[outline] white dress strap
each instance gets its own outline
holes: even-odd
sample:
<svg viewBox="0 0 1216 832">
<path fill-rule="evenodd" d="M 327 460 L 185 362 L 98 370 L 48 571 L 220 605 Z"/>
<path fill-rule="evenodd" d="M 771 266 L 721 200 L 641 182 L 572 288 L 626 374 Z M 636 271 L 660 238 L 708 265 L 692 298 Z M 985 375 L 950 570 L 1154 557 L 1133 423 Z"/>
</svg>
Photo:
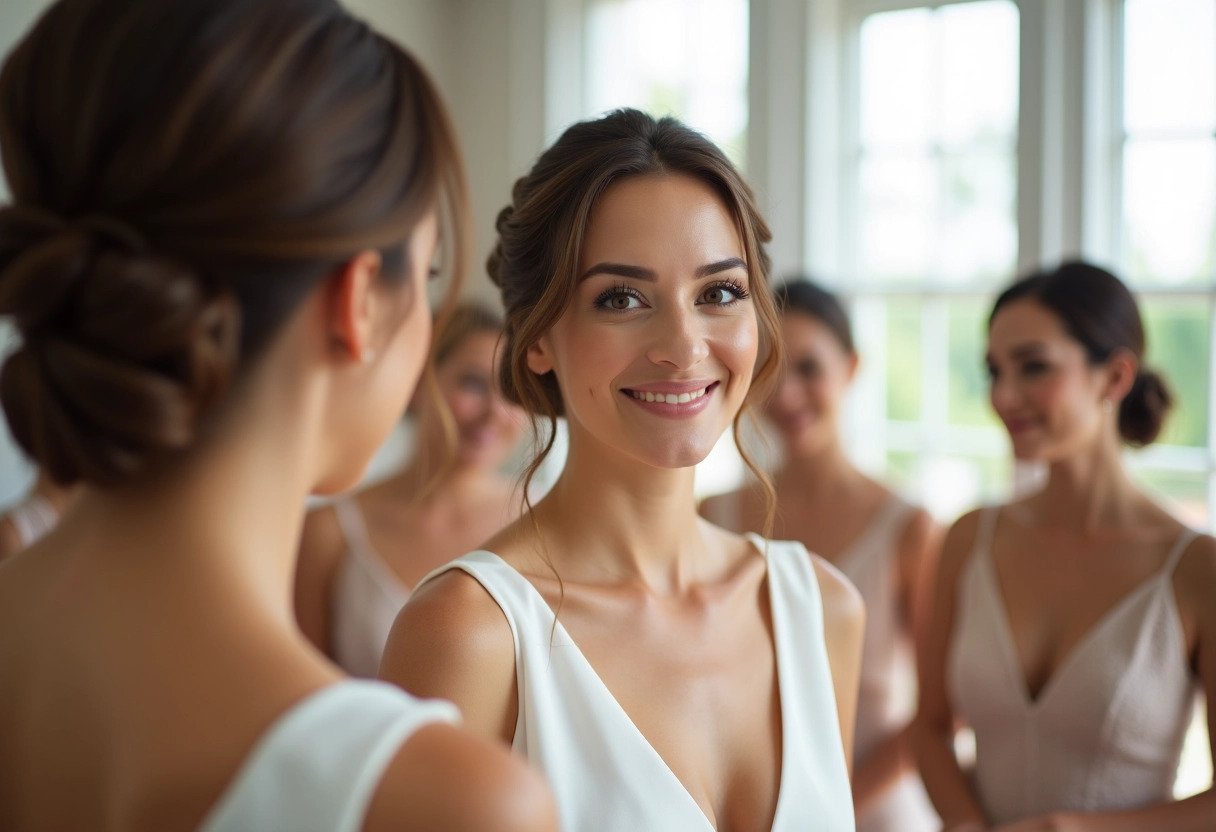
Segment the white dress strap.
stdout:
<svg viewBox="0 0 1216 832">
<path fill-rule="evenodd" d="M 285 712 L 260 739 L 221 798 L 212 809 L 198 832 L 247 832 L 257 830 L 292 832 L 360 832 L 368 808 L 385 770 L 405 741 L 419 729 L 432 722 L 458 723 L 460 714 L 452 703 L 435 700 L 419 700 L 387 683 L 367 680 L 346 680 L 322 688 Z"/>
<path fill-rule="evenodd" d="M 36 493 L 31 493 L 23 502 L 12 509 L 8 516 L 23 548 L 31 545 L 55 527 L 59 519 L 57 510 L 44 498 Z"/>
</svg>

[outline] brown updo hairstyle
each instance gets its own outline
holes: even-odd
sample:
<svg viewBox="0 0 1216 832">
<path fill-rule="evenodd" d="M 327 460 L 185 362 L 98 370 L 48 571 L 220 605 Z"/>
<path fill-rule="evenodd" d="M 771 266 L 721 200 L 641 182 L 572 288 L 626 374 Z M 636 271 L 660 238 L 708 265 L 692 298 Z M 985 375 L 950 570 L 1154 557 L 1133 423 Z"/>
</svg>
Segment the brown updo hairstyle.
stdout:
<svg viewBox="0 0 1216 832">
<path fill-rule="evenodd" d="M 733 218 L 744 247 L 749 276 L 749 288 L 759 321 L 760 351 L 752 385 L 733 427 L 738 443 L 740 421 L 770 386 L 781 359 L 778 315 L 769 286 L 770 261 L 764 246 L 772 236 L 756 205 L 753 191 L 719 148 L 701 134 L 670 117 L 656 119 L 635 109 L 620 109 L 598 119 L 574 124 L 540 157 L 529 173 L 515 182 L 511 203 L 500 211 L 496 226 L 499 237 L 486 265 L 491 279 L 500 287 L 506 312 L 505 345 L 500 374 L 505 397 L 535 416 L 546 420 L 551 429 L 540 451 L 525 472 L 523 494 L 554 443 L 556 420 L 565 413 L 555 374 L 535 375 L 527 366 L 527 351 L 559 320 L 574 296 L 583 241 L 592 209 L 601 195 L 615 182 L 640 176 L 679 175 L 697 180 L 719 196 Z M 741 446 L 744 461 L 757 477 L 773 504 L 771 484 Z"/>
<path fill-rule="evenodd" d="M 407 276 L 406 242 L 414 226 L 432 208 L 438 209 L 458 275 L 465 199 L 464 179 L 449 119 L 428 76 L 410 55 L 328 0 L 59 0 L 8 57 L 0 74 L 0 152 L 13 197 L 0 209 L 0 314 L 13 318 L 21 342 L 0 373 L 0 398 L 17 442 L 57 481 L 115 485 L 194 445 L 217 403 L 307 296 L 361 249 L 381 251 L 383 278 L 402 284 Z"/>
<path fill-rule="evenodd" d="M 1071 261 L 1051 270 L 1039 271 L 1018 281 L 1001 293 L 996 302 L 989 320 L 989 325 L 1002 307 L 1015 300 L 1032 300 L 1056 315 L 1072 338 L 1082 345 L 1091 364 L 1098 365 L 1107 361 L 1116 351 L 1125 350 L 1133 354 L 1140 364 L 1134 383 L 1120 404 L 1118 422 L 1119 433 L 1127 443 L 1137 447 L 1151 444 L 1160 433 L 1166 416 L 1173 403 L 1173 397 L 1164 377 L 1142 365 L 1146 343 L 1141 317 L 1134 296 L 1115 275 L 1099 267 L 1080 261 Z"/>
</svg>

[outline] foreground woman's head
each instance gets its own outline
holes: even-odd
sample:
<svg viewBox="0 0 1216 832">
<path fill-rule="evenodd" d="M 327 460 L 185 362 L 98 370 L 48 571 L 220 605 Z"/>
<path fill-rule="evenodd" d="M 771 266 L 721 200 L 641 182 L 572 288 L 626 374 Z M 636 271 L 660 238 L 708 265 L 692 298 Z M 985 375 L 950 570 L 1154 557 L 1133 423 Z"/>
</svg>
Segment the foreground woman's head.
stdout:
<svg viewBox="0 0 1216 832">
<path fill-rule="evenodd" d="M 778 360 L 777 318 L 768 285 L 767 227 L 757 211 L 751 189 L 713 142 L 671 118 L 657 120 L 632 109 L 571 126 L 514 187 L 512 203 L 498 217 L 499 242 L 488 264 L 491 277 L 501 288 L 507 315 L 502 377 L 505 394 L 533 414 L 551 419 L 566 415 L 572 432 L 651 467 L 686 467 L 700 461 L 773 373 Z"/>
<path fill-rule="evenodd" d="M 311 297 L 323 292 L 325 320 L 306 322 L 324 333 L 346 404 L 335 403 L 327 417 L 354 427 L 314 473 L 319 491 L 349 486 L 401 409 L 421 369 L 431 326 L 422 285 L 434 254 L 440 208 L 460 210 L 463 186 L 450 126 L 434 88 L 415 60 L 328 0 L 60 0 L 12 53 L 0 76 L 0 149 L 13 200 L 0 211 L 0 313 L 14 317 L 22 344 L 4 367 L 0 395 L 16 440 L 58 481 L 118 485 L 197 446 L 241 385 L 247 386 Z"/>
<path fill-rule="evenodd" d="M 1150 444 L 1158 435 L 1173 400 L 1162 377 L 1143 366 L 1145 347 L 1144 329 L 1135 299 L 1119 279 L 1103 269 L 1080 262 L 1073 262 L 1023 278 L 1004 291 L 996 301 L 989 323 L 988 361 L 992 404 L 1011 435 L 1015 456 L 1052 462 L 1088 448 L 1108 436 L 1138 446 Z"/>
</svg>

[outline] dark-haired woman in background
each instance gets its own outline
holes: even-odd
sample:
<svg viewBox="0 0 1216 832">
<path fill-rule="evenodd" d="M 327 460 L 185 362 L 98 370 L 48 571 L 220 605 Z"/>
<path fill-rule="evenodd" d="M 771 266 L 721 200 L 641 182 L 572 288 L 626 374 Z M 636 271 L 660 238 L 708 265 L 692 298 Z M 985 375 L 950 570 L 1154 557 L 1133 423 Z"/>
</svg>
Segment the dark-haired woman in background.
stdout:
<svg viewBox="0 0 1216 832">
<path fill-rule="evenodd" d="M 524 426 L 523 412 L 505 400 L 496 379 L 496 359 L 503 326 L 501 316 L 479 304 L 464 301 L 450 314 L 435 338 L 431 359 L 435 369 L 435 384 L 420 388 L 411 407 L 416 425 L 411 462 L 400 472 L 369 488 L 312 512 L 305 523 L 296 580 L 296 612 L 304 633 L 346 671 L 356 676 L 375 677 L 392 623 L 413 588 L 428 572 L 476 547 L 519 516 L 520 506 L 512 480 L 498 470 L 516 447 Z M 442 409 L 446 409 L 456 436 L 454 452 L 446 452 L 447 427 Z"/>
<path fill-rule="evenodd" d="M 866 603 L 867 623 L 854 746 L 856 768 L 852 784 L 859 832 L 914 832 L 939 828 L 914 771 L 915 764 L 904 730 L 913 714 L 914 622 L 923 611 L 921 602 L 934 553 L 935 529 L 929 515 L 860 472 L 849 460 L 842 445 L 840 420 L 847 392 L 859 363 L 846 311 L 835 296 L 807 280 L 787 283 L 776 290 L 786 357 L 785 369 L 763 412 L 779 435 L 783 449 L 781 468 L 772 476 L 778 502 L 774 537 L 799 541 L 837 566 L 856 586 Z M 764 526 L 766 506 L 760 490 L 748 487 L 704 501 L 702 515 L 734 531 L 758 531 Z"/>
<path fill-rule="evenodd" d="M 846 580 L 800 545 L 728 533 L 697 517 L 693 468 L 764 389 L 779 361 L 778 320 L 768 284 L 767 231 L 749 188 L 717 146 L 678 122 L 628 110 L 570 127 L 517 184 L 498 221 L 499 241 L 489 266 L 507 307 L 504 391 L 538 417 L 565 416 L 570 430 L 567 464 L 552 490 L 524 518 L 422 584 L 407 603 L 391 633 L 381 672 L 419 695 L 450 695 L 482 736 L 504 740 L 542 769 L 552 786 L 564 829 L 574 832 L 841 831 L 854 829 L 847 768 L 863 630 L 862 606 Z"/>
<path fill-rule="evenodd" d="M 22 342 L 0 375 L 0 397 L 17 442 L 58 482 L 83 484 L 72 510 L 41 542 L 0 564 L 0 828 L 7 830 L 201 830 L 205 832 L 552 829 L 552 808 L 538 779 L 506 754 L 450 725 L 459 715 L 449 703 L 418 701 L 380 682 L 348 680 L 298 632 L 291 605 L 292 578 L 306 496 L 350 488 L 399 416 L 422 369 L 431 329 L 425 284 L 439 234 L 460 235 L 444 206 L 463 216 L 464 185 L 451 128 L 433 86 L 411 57 L 328 0 L 63 0 L 51 7 L 5 62 L 0 78 L 0 151 L 13 199 L 0 210 L 0 314 L 12 315 Z"/>
<path fill-rule="evenodd" d="M 1142 365 L 1146 339 L 1134 297 L 1113 274 L 1082 262 L 1023 278 L 999 296 L 989 322 L 988 353 L 992 405 L 1007 428 L 1017 458 L 1047 463 L 1050 475 L 1043 490 L 1022 500 L 965 514 L 950 530 L 944 545 L 928 637 L 921 657 L 921 704 L 915 734 L 922 775 L 948 830 L 1095 832 L 1199 832 L 1216 828 L 1216 793 L 1211 790 L 1172 804 L 1172 787 L 1198 684 L 1205 690 L 1211 718 L 1216 695 L 1216 541 L 1184 526 L 1134 485 L 1123 466 L 1121 444 L 1144 446 L 1156 438 L 1172 399 L 1162 378 Z M 964 774 L 952 751 L 956 717 L 975 730 L 976 759 L 972 778 Z"/>
</svg>

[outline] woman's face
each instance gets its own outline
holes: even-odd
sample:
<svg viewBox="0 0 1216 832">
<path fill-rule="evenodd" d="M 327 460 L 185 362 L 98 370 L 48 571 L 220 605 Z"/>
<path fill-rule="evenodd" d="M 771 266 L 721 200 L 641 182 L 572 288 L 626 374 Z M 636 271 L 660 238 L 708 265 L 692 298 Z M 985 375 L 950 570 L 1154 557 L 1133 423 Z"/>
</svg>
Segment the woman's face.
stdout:
<svg viewBox="0 0 1216 832">
<path fill-rule="evenodd" d="M 692 466 L 704 459 L 738 412 L 747 395 L 757 357 L 758 328 L 743 245 L 729 210 L 715 192 L 697 180 L 677 174 L 629 178 L 609 186 L 593 208 L 583 245 L 573 300 L 556 324 L 527 354 L 532 372 L 554 371 L 561 389 L 571 434 L 572 454 L 580 441 L 596 443 L 651 467 L 672 468 Z"/>
<path fill-rule="evenodd" d="M 990 377 L 990 398 L 995 411 L 1008 430 L 1016 458 L 1052 462 L 1091 447 L 1101 433 L 1104 415 L 1102 401 L 1106 383 L 1101 369 L 1090 365 L 1084 347 L 1067 332 L 1061 320 L 1047 308 L 1032 300 L 1015 300 L 999 309 L 990 325 L 987 361 Z"/>
<path fill-rule="evenodd" d="M 493 469 L 501 465 L 517 445 L 525 424 L 524 412 L 504 399 L 497 382 L 498 333 L 480 330 L 468 336 L 446 356 L 435 372 L 438 388 L 454 420 L 457 431 L 457 465 Z M 420 391 L 420 410 L 433 414 L 433 409 L 425 400 L 428 391 Z M 434 431 L 443 431 L 437 419 L 431 419 Z"/>
<path fill-rule="evenodd" d="M 795 311 L 788 311 L 782 314 L 782 335 L 787 361 L 773 394 L 765 405 L 765 414 L 788 447 L 806 451 L 818 450 L 838 440 L 838 418 L 857 365 L 856 355 L 845 348 L 829 327 L 811 315 Z"/>
</svg>

